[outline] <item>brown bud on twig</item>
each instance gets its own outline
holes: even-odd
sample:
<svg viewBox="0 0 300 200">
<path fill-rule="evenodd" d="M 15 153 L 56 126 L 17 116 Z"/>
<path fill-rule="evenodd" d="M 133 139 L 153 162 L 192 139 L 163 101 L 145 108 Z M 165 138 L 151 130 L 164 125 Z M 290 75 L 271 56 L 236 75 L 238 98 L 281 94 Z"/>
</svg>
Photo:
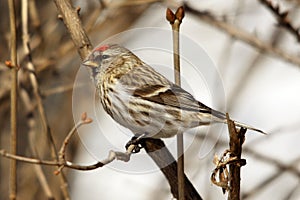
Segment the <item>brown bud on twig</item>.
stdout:
<svg viewBox="0 0 300 200">
<path fill-rule="evenodd" d="M 87 113 L 85 112 L 83 112 L 81 116 L 81 119 L 82 123 L 87 124 L 91 123 L 93 120 L 91 118 L 87 118 Z"/>
<path fill-rule="evenodd" d="M 175 14 L 176 18 L 177 19 L 181 22 L 185 15 L 184 8 L 183 6 L 182 6 L 178 8 Z"/>
<path fill-rule="evenodd" d="M 60 171 L 58 170 L 56 170 L 52 173 L 55 175 L 56 175 L 60 174 Z"/>
<path fill-rule="evenodd" d="M 77 6 L 76 9 L 77 14 L 80 15 L 80 13 L 81 7 Z"/>
<path fill-rule="evenodd" d="M 176 16 L 174 14 L 171 9 L 167 8 L 166 13 L 166 19 L 171 23 L 169 24 L 174 24 L 175 20 L 176 20 Z"/>
<path fill-rule="evenodd" d="M 84 121 L 85 121 L 87 117 L 87 113 L 85 112 L 83 112 L 81 116 L 81 120 Z"/>
<path fill-rule="evenodd" d="M 286 12 L 282 12 L 281 11 L 280 16 L 286 19 L 289 13 L 288 11 L 284 11 Z"/>
<path fill-rule="evenodd" d="M 8 68 L 12 68 L 13 66 L 11 61 L 10 60 L 6 60 L 5 63 L 5 64 Z"/>
<path fill-rule="evenodd" d="M 55 174 L 53 175 L 59 175 L 64 167 L 64 165 L 60 165 L 53 173 Z"/>
<path fill-rule="evenodd" d="M 6 66 L 11 69 L 15 67 L 18 71 L 20 68 L 18 65 L 14 66 L 11 60 L 6 60 L 5 63 Z"/>
<path fill-rule="evenodd" d="M 63 16 L 60 14 L 58 14 L 58 19 L 63 20 Z"/>
<path fill-rule="evenodd" d="M 87 124 L 91 123 L 93 120 L 94 119 L 88 118 L 84 120 L 84 123 Z"/>
</svg>

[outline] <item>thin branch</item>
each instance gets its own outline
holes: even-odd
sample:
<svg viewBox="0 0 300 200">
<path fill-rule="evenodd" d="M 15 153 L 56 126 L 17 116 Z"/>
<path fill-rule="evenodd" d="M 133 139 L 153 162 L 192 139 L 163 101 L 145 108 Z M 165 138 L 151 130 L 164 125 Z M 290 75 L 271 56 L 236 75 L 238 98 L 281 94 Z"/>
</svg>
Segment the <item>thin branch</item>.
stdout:
<svg viewBox="0 0 300 200">
<path fill-rule="evenodd" d="M 282 12 L 279 5 L 276 5 L 269 0 L 259 0 L 259 2 L 260 2 L 274 14 L 278 22 L 278 26 L 282 27 L 289 31 L 291 34 L 295 36 L 298 42 L 300 42 L 300 31 L 299 33 L 300 28 L 297 28 L 292 25 L 291 22 L 290 18 L 288 17 L 289 13 L 289 11 Z"/>
<path fill-rule="evenodd" d="M 84 30 L 80 19 L 78 15 L 80 8 L 76 9 L 73 7 L 70 0 L 54 0 L 54 1 L 62 19 L 66 27 L 79 54 L 82 60 L 83 59 L 89 54 L 89 53 L 92 49 L 92 45 L 89 40 Z"/>
<path fill-rule="evenodd" d="M 18 88 L 18 78 L 17 55 L 17 31 L 16 26 L 15 5 L 14 0 L 8 0 L 9 9 L 10 27 L 10 34 L 11 38 L 10 39 L 11 61 L 10 61 L 12 86 L 11 89 L 11 128 L 10 147 L 10 151 L 13 155 L 17 153 L 17 114 L 18 102 L 17 104 L 18 98 L 17 92 Z M 11 160 L 10 163 L 10 170 L 9 189 L 9 193 L 10 193 L 9 197 L 11 200 L 15 200 L 17 197 L 17 164 L 16 160 Z"/>
<path fill-rule="evenodd" d="M 100 161 L 94 164 L 90 165 L 80 165 L 67 161 L 61 162 L 50 160 L 43 160 L 32 158 L 16 155 L 9 153 L 8 153 L 3 149 L 0 150 L 0 155 L 7 158 L 14 160 L 16 160 L 31 164 L 35 164 L 51 166 L 56 166 L 60 169 L 55 172 L 56 174 L 60 173 L 60 170 L 64 168 L 68 168 L 78 170 L 87 171 L 96 169 L 100 167 L 102 167 L 110 163 L 115 160 L 120 160 L 125 162 L 129 161 L 128 157 L 129 158 L 131 154 L 133 147 L 131 147 L 125 152 L 120 152 L 110 151 L 108 157 L 102 161 Z"/>
<path fill-rule="evenodd" d="M 47 136 L 50 143 L 50 147 L 52 156 L 54 159 L 58 159 L 57 157 L 56 148 L 55 146 L 53 137 L 48 124 L 48 121 L 40 92 L 39 84 L 36 75 L 36 71 L 32 61 L 29 38 L 30 39 L 28 31 L 28 3 L 26 0 L 21 3 L 26 3 L 26 7 L 25 5 L 22 12 L 22 18 L 23 40 L 23 46 L 25 54 L 25 55 L 28 59 L 27 60 L 26 66 L 28 70 L 29 74 L 29 79 L 32 86 L 34 95 L 37 102 L 37 107 L 40 115 L 43 131 L 43 133 Z M 65 198 L 66 199 L 70 199 L 70 195 L 67 189 L 67 182 L 63 174 L 60 174 L 60 178 L 62 185 L 61 189 Z"/>
<path fill-rule="evenodd" d="M 299 67 L 300 65 L 300 59 L 298 56 L 289 54 L 284 51 L 280 49 L 275 47 L 272 45 L 261 40 L 257 37 L 256 36 L 236 27 L 224 21 L 216 19 L 216 17 L 208 11 L 200 11 L 195 9 L 191 7 L 186 3 L 184 5 L 186 12 L 188 12 L 196 16 L 204 22 L 208 24 L 218 28 L 228 34 L 232 37 L 242 41 L 255 48 L 259 51 L 267 54 L 271 55 L 276 58 L 279 58 L 285 61 L 296 65 Z"/>
<path fill-rule="evenodd" d="M 21 15 L 22 21 L 23 47 L 27 55 L 30 55 L 29 41 L 28 24 L 28 13 L 29 9 L 28 0 L 22 0 L 22 4 Z M 48 199 L 54 199 L 54 197 L 51 190 L 44 173 L 41 166 L 36 164 L 35 168 L 35 172 L 38 179 Z M 27 113 L 31 113 L 33 109 L 30 103 L 30 99 L 28 94 L 24 89 L 22 90 L 21 91 L 21 96 L 25 106 Z M 34 129 L 36 122 L 33 117 L 29 117 L 27 121 L 29 129 L 29 135 L 35 135 Z M 35 147 L 32 140 L 29 140 L 30 148 L 33 154 L 33 155 L 37 156 L 37 153 Z M 32 65 L 31 59 L 28 59 L 27 65 Z M 29 116 L 31 115 L 26 115 Z"/>
<path fill-rule="evenodd" d="M 85 170 L 83 171 L 98 169 L 96 168 L 102 167 L 110 163 L 115 160 L 120 160 L 125 162 L 129 162 L 131 154 L 135 147 L 133 144 L 129 146 L 126 152 L 124 152 L 110 151 L 107 158 L 94 164 L 90 165 L 81 165 L 75 164 L 65 159 L 65 153 L 66 147 L 69 142 L 69 141 L 73 135 L 79 127 L 85 124 L 88 124 L 92 122 L 92 119 L 88 118 L 84 112 L 82 115 L 81 121 L 80 121 L 73 127 L 64 140 L 59 152 L 60 158 L 57 162 L 57 160 L 43 160 L 21 156 L 14 154 L 8 153 L 4 150 L 2 149 L 0 150 L 0 154 L 4 157 L 9 158 L 16 161 L 16 160 L 32 164 L 46 165 L 51 166 L 57 166 L 58 168 L 55 172 L 55 174 L 59 174 L 63 168 L 67 168 L 79 170 Z"/>
<path fill-rule="evenodd" d="M 91 123 L 92 121 L 92 119 L 91 118 L 87 118 L 87 114 L 85 113 L 83 113 L 81 117 L 81 119 L 71 130 L 67 135 L 63 142 L 63 143 L 60 149 L 58 155 L 59 155 L 59 159 L 62 163 L 63 160 L 65 160 L 65 155 L 66 147 L 69 142 L 69 141 L 73 135 L 76 131 L 78 129 L 82 126 L 82 125 Z"/>
<path fill-rule="evenodd" d="M 179 43 L 179 35 L 180 27 L 182 20 L 184 17 L 184 11 L 183 7 L 179 7 L 176 12 L 175 14 L 168 8 L 166 12 L 166 17 L 167 19 L 170 23 L 172 28 L 173 40 L 173 51 L 174 67 L 174 71 L 175 83 L 179 86 L 181 85 L 180 72 L 180 64 Z M 177 137 L 177 146 L 178 168 L 178 189 L 179 195 L 178 193 L 179 200 L 185 200 L 184 193 L 184 146 L 183 135 L 182 133 L 178 133 L 176 137 Z"/>
</svg>

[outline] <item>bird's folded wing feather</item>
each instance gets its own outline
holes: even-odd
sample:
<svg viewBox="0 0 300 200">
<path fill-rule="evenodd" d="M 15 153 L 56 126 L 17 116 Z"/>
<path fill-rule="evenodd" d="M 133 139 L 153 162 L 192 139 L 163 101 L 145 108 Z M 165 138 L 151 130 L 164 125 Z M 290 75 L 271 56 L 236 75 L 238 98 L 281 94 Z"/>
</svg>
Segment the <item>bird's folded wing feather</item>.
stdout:
<svg viewBox="0 0 300 200">
<path fill-rule="evenodd" d="M 139 67 L 132 70 L 131 69 L 131 73 L 125 74 L 120 80 L 125 87 L 130 90 L 130 91 L 134 97 L 139 98 L 153 102 L 159 104 L 178 108 L 183 110 L 196 112 L 209 113 L 219 118 L 224 119 L 225 115 L 222 113 L 214 110 L 202 103 L 198 101 L 189 93 L 180 87 L 174 84 L 169 81 L 163 76 L 147 65 L 146 67 L 140 68 Z M 140 78 L 136 78 L 138 73 Z"/>
<path fill-rule="evenodd" d="M 224 114 L 214 110 L 202 103 L 198 101 L 190 94 L 184 90 L 180 87 L 174 84 L 173 84 L 168 87 L 159 85 L 147 85 L 134 91 L 133 95 L 140 98 L 160 104 L 164 105 L 178 108 L 183 110 L 196 112 L 207 113 L 213 114 L 215 116 L 223 119 L 224 118 Z M 157 92 L 157 90 L 159 91 L 161 92 Z"/>
</svg>

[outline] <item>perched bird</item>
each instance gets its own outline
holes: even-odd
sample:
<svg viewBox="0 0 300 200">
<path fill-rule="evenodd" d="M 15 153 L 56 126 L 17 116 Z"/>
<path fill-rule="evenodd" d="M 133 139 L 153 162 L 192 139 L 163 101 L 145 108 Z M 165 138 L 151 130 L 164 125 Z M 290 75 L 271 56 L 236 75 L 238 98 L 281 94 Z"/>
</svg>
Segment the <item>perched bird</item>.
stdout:
<svg viewBox="0 0 300 200">
<path fill-rule="evenodd" d="M 182 133 L 189 129 L 199 126 L 215 123 L 226 123 L 227 121 L 224 113 L 214 110 L 202 103 L 198 101 L 189 93 L 180 87 L 170 81 L 141 60 L 129 50 L 116 44 L 110 45 L 103 45 L 94 49 L 87 59 L 83 61 L 83 65 L 92 68 L 92 78 L 99 93 L 101 103 L 105 111 L 117 122 L 123 126 L 131 130 L 135 136 L 139 136 L 155 138 L 165 138 L 174 136 L 178 133 Z M 263 133 L 263 131 L 235 121 L 236 126 L 242 127 Z"/>
</svg>

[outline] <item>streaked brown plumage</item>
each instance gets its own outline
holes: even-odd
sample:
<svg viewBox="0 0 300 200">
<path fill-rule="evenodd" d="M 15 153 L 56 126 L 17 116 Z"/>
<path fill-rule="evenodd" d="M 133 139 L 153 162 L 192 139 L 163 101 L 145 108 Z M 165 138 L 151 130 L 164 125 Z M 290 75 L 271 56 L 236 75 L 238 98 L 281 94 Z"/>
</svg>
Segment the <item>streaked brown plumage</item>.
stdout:
<svg viewBox="0 0 300 200">
<path fill-rule="evenodd" d="M 137 136 L 146 134 L 146 137 L 161 138 L 170 137 L 194 127 L 216 123 L 226 123 L 226 119 L 224 114 L 218 111 L 212 109 L 198 101 L 189 93 L 180 87 L 174 84 L 162 75 L 157 72 L 151 67 L 142 61 L 128 49 L 115 44 L 113 45 L 105 45 L 95 48 L 91 55 L 82 63 L 92 69 L 92 77 L 99 92 L 101 103 L 106 112 L 117 122 L 130 130 Z M 236 126 L 243 127 L 263 133 L 261 130 L 236 122 Z"/>
</svg>

